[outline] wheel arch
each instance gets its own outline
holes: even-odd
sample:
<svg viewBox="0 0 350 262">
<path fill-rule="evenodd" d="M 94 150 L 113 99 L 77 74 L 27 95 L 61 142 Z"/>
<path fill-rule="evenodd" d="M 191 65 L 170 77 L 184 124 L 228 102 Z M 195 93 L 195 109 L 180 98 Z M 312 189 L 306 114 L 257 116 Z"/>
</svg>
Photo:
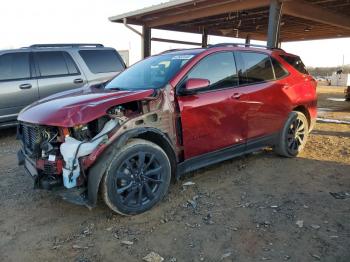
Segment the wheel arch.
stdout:
<svg viewBox="0 0 350 262">
<path fill-rule="evenodd" d="M 310 129 L 312 123 L 311 122 L 311 117 L 309 111 L 306 106 L 302 105 L 300 105 L 298 106 L 292 109 L 294 110 L 291 111 L 296 111 L 304 114 L 308 122 L 309 128 Z"/>
<path fill-rule="evenodd" d="M 110 145 L 106 149 L 97 160 L 95 164 L 89 169 L 88 174 L 88 205 L 92 207 L 96 206 L 101 181 L 107 169 L 109 164 L 118 150 L 126 144 L 130 139 L 137 138 L 143 139 L 151 142 L 156 144 L 164 150 L 168 157 L 170 161 L 172 172 L 172 177 L 174 177 L 176 173 L 177 159 L 175 151 L 168 136 L 159 130 L 154 128 L 150 128 L 144 127 L 130 130 L 124 133 L 114 142 Z"/>
<path fill-rule="evenodd" d="M 158 145 L 158 146 L 162 148 L 167 155 L 170 161 L 172 173 L 173 178 L 176 173 L 176 168 L 178 160 L 175 151 L 174 147 L 173 147 L 171 142 L 167 135 L 156 129 L 151 128 L 153 129 L 150 129 L 145 132 L 140 133 L 140 134 L 132 138 L 138 138 L 146 140 Z"/>
</svg>

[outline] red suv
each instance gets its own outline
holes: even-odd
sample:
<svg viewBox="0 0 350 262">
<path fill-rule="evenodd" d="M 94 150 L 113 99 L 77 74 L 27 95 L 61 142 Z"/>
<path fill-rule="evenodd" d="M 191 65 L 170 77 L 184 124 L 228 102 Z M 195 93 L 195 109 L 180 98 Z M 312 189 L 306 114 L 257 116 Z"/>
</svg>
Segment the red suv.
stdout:
<svg viewBox="0 0 350 262">
<path fill-rule="evenodd" d="M 162 199 L 167 192 L 172 177 L 177 178 L 187 172 L 266 147 L 273 147 L 277 154 L 286 157 L 296 157 L 302 150 L 316 119 L 316 82 L 307 72 L 299 57 L 287 53 L 282 50 L 236 44 L 218 44 L 205 49 L 172 50 L 148 58 L 132 66 L 107 83 L 60 93 L 41 100 L 24 109 L 19 116 L 18 136 L 22 143 L 22 147 L 18 154 L 19 162 L 34 179 L 35 187 L 52 190 L 71 202 L 92 207 L 96 205 L 99 190 L 105 202 L 113 211 L 127 215 L 142 213 L 152 207 Z"/>
</svg>

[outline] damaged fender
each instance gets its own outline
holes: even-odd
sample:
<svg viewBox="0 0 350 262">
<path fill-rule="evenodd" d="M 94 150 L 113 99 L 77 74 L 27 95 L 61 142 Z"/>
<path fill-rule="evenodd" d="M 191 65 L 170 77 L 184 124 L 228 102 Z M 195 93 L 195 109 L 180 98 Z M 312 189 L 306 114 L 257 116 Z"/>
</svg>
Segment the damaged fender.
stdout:
<svg viewBox="0 0 350 262">
<path fill-rule="evenodd" d="M 132 129 L 124 133 L 115 141 L 108 146 L 105 150 L 99 157 L 94 164 L 89 170 L 88 175 L 88 207 L 95 207 L 97 202 L 98 194 L 100 183 L 110 163 L 117 152 L 119 150 L 126 144 L 128 140 L 134 138 L 139 137 L 148 133 L 154 134 L 161 137 L 163 143 L 162 147 L 168 155 L 171 162 L 173 174 L 175 174 L 176 163 L 177 161 L 175 151 L 168 137 L 157 129 L 149 127 L 140 127 L 142 128 Z"/>
</svg>

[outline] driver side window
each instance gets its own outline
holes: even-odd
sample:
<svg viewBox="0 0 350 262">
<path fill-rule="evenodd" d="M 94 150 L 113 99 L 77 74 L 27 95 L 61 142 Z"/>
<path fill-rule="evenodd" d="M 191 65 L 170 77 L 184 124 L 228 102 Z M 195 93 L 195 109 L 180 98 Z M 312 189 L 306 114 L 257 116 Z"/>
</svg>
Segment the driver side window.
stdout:
<svg viewBox="0 0 350 262">
<path fill-rule="evenodd" d="M 235 63 L 233 52 L 218 52 L 220 53 L 215 53 L 208 56 L 203 59 L 191 70 L 186 79 L 198 78 L 203 79 L 208 79 L 210 83 L 209 89 L 218 89 L 231 87 L 238 86 L 238 76 Z"/>
</svg>

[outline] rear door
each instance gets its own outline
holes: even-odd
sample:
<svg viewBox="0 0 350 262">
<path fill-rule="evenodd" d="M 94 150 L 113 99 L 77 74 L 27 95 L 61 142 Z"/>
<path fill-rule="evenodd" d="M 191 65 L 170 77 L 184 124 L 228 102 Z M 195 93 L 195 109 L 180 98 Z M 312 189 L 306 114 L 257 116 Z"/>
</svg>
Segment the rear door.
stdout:
<svg viewBox="0 0 350 262">
<path fill-rule="evenodd" d="M 238 77 L 234 59 L 233 52 L 219 52 L 207 56 L 200 61 L 188 74 L 181 85 L 185 84 L 186 80 L 194 78 L 208 79 L 210 83 L 209 87 L 205 89 L 196 91 L 194 94 L 182 95 L 178 96 L 177 98 L 181 115 L 182 135 L 185 155 L 185 159 L 211 152 L 235 145 L 241 144 L 244 150 L 246 127 L 244 110 L 244 106 L 236 96 L 239 92 L 238 83 Z"/>
<path fill-rule="evenodd" d="M 36 51 L 34 54 L 35 63 L 38 74 L 39 98 L 43 98 L 56 93 L 84 86 L 86 83 L 86 78 L 80 71 L 76 64 L 68 52 L 64 51 Z"/>
<path fill-rule="evenodd" d="M 38 99 L 38 89 L 37 80 L 34 78 L 30 63 L 31 59 L 31 52 L 11 52 L 0 55 L 0 122 L 15 120 L 20 110 Z"/>
<path fill-rule="evenodd" d="M 246 115 L 248 128 L 247 139 L 250 140 L 267 137 L 278 133 L 282 127 L 290 111 L 290 102 L 287 95 L 284 92 L 285 84 L 283 78 L 289 73 L 281 67 L 276 67 L 276 73 L 278 73 L 278 80 L 275 76 L 275 72 L 273 68 L 272 61 L 268 54 L 248 51 L 239 51 L 235 53 L 237 62 L 237 66 L 240 73 L 240 85 L 243 90 L 240 100 L 245 102 L 247 106 L 247 110 Z"/>
</svg>

